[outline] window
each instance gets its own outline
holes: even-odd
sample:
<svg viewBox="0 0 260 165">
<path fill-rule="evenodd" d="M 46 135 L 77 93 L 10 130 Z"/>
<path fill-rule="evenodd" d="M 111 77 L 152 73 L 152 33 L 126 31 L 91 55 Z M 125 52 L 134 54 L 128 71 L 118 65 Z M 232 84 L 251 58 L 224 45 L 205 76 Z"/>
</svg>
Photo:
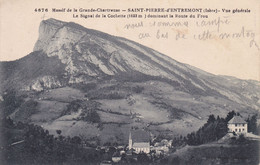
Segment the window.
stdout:
<svg viewBox="0 0 260 165">
<path fill-rule="evenodd" d="M 237 124 L 235 124 L 235 127 L 237 127 Z"/>
<path fill-rule="evenodd" d="M 239 129 L 239 132 L 241 132 L 241 129 Z"/>
<path fill-rule="evenodd" d="M 235 129 L 235 132 L 237 132 L 237 129 Z"/>
<path fill-rule="evenodd" d="M 243 126 L 245 125 L 244 123 Z"/>
<path fill-rule="evenodd" d="M 244 127 L 242 130 L 244 131 Z"/>
</svg>

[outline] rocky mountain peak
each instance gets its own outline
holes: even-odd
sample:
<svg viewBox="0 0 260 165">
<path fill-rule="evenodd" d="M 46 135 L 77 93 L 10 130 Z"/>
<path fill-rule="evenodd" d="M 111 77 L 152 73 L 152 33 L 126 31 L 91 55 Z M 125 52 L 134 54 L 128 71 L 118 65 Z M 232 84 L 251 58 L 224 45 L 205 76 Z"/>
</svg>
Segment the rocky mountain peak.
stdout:
<svg viewBox="0 0 260 165">
<path fill-rule="evenodd" d="M 130 73 L 140 73 L 140 75 L 150 76 L 155 79 L 163 79 L 172 83 L 177 88 L 190 92 L 204 94 L 210 89 L 198 76 L 205 73 L 196 71 L 187 65 L 178 62 L 156 51 L 129 40 L 113 36 L 99 31 L 88 29 L 72 22 L 64 22 L 53 19 L 49 19 L 41 22 L 39 30 L 39 38 L 34 49 L 36 51 L 41 50 L 49 57 L 57 57 L 65 66 L 65 72 L 67 72 L 69 83 L 74 83 L 85 82 L 90 77 L 115 76 L 122 75 L 129 75 L 134 78 Z M 213 90 L 212 89 L 210 92 L 219 93 Z"/>
<path fill-rule="evenodd" d="M 173 70 L 166 69 L 165 66 L 170 66 L 174 65 L 180 67 L 184 67 L 184 66 L 169 58 L 151 49 L 150 49 L 131 41 L 109 35 L 108 34 L 85 28 L 80 25 L 70 22 L 64 22 L 53 19 L 49 19 L 41 22 L 39 30 L 39 38 L 34 48 L 34 52 L 40 50 L 47 54 L 48 57 L 56 56 L 60 59 L 62 63 L 66 65 L 66 70 L 71 76 L 70 82 L 75 82 L 84 81 L 86 76 L 91 76 L 114 75 L 124 72 L 140 72 L 147 75 L 154 76 L 161 76 L 176 80 L 177 78 L 171 73 Z"/>
<path fill-rule="evenodd" d="M 30 121 L 43 125 L 47 129 L 62 129 L 63 135 L 75 135 L 84 128 L 87 137 L 94 129 L 93 137 L 100 133 L 107 137 L 109 131 L 111 137 L 116 136 L 110 128 L 126 130 L 135 127 L 157 130 L 162 130 L 183 133 L 183 130 L 199 129 L 202 120 L 207 119 L 210 114 L 226 116 L 228 111 L 235 110 L 245 115 L 256 113 L 260 107 L 260 91 L 259 82 L 247 81 L 229 77 L 212 75 L 197 68 L 179 62 L 150 48 L 129 40 L 86 28 L 71 22 L 64 22 L 53 19 L 49 19 L 41 22 L 39 30 L 39 38 L 32 53 L 19 60 L 8 62 L 0 62 L 0 96 L 10 89 L 14 89 L 26 97 L 25 92 L 29 98 L 39 103 L 36 111 L 28 113 L 27 108 L 19 108 L 13 112 L 18 121 L 26 117 Z M 90 107 L 98 113 L 103 124 L 102 129 L 98 128 L 84 119 L 75 117 L 87 114 L 86 107 Z M 68 106 L 78 100 L 82 107 L 78 111 L 64 115 Z M 115 137 L 122 137 L 126 133 L 121 132 Z M 60 125 L 64 122 L 64 127 Z"/>
<path fill-rule="evenodd" d="M 35 45 L 34 47 L 34 51 L 45 50 L 46 47 L 48 43 L 52 38 L 57 31 L 59 29 L 65 25 L 67 23 L 51 18 L 50 19 L 44 20 L 40 23 L 39 30 L 39 36 L 38 40 Z"/>
<path fill-rule="evenodd" d="M 41 22 L 39 30 L 39 38 L 34 49 L 36 51 L 41 51 L 49 57 L 57 58 L 65 68 L 64 73 L 66 76 L 67 83 L 71 84 L 76 83 L 87 83 L 89 79 L 102 79 L 102 77 L 113 76 L 111 77 L 121 78 L 125 76 L 128 79 L 145 79 L 145 78 L 167 82 L 171 84 L 175 89 L 187 92 L 193 95 L 209 95 L 213 96 L 230 97 L 228 93 L 224 90 L 217 90 L 218 87 L 213 87 L 220 85 L 208 80 L 215 79 L 215 76 L 191 66 L 177 62 L 173 59 L 158 52 L 152 49 L 126 39 L 114 36 L 98 31 L 86 28 L 73 22 L 65 22 L 53 19 L 49 19 Z M 217 81 L 226 81 L 224 78 L 217 78 Z"/>
</svg>

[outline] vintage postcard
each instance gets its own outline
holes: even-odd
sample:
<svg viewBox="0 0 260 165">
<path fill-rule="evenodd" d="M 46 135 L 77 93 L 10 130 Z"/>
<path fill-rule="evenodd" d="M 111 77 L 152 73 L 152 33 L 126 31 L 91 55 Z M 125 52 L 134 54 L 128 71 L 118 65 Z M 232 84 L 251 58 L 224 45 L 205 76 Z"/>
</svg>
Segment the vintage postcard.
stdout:
<svg viewBox="0 0 260 165">
<path fill-rule="evenodd" d="M 260 115 L 260 4 L 255 0 L 231 2 L 222 0 L 205 1 L 157 0 L 131 0 L 109 0 L 105 1 L 97 0 L 1 0 L 0 5 L 0 132 L 0 164 L 24 164 L 28 165 L 41 164 L 60 164 L 64 165 L 81 164 L 107 165 L 112 164 L 148 164 L 152 165 L 167 164 L 198 164 L 259 165 Z"/>
</svg>

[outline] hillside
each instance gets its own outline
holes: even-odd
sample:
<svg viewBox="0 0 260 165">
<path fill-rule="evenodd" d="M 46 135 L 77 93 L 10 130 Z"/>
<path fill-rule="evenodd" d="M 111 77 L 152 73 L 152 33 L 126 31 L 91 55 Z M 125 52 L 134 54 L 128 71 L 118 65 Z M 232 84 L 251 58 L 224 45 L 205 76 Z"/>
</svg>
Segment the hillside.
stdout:
<svg viewBox="0 0 260 165">
<path fill-rule="evenodd" d="M 198 164 L 202 165 L 211 164 L 219 164 L 234 165 L 232 164 L 241 165 L 257 165 L 259 162 L 259 142 L 247 139 L 239 140 L 231 139 L 227 139 L 221 142 L 214 142 L 197 146 L 186 146 L 178 150 L 170 155 L 167 159 L 169 164 Z"/>
<path fill-rule="evenodd" d="M 21 98 L 21 103 L 14 107 L 6 113 L 14 120 L 37 124 L 43 127 L 56 135 L 56 130 L 61 130 L 63 135 L 73 136 L 80 135 L 96 143 L 109 141 L 126 142 L 130 128 L 142 128 L 150 131 L 155 134 L 162 133 L 168 135 L 185 134 L 198 129 L 205 121 L 210 114 L 225 116 L 228 111 L 236 110 L 245 118 L 258 112 L 260 105 L 260 89 L 259 82 L 250 80 L 242 80 L 232 77 L 214 75 L 189 65 L 178 62 L 163 54 L 132 41 L 87 28 L 71 22 L 63 22 L 52 18 L 41 22 L 39 29 L 39 37 L 32 53 L 16 61 L 0 62 L 0 95 L 5 99 L 13 90 L 15 97 Z M 89 117 L 97 116 L 94 121 Z M 4 111 L 7 107 L 1 106 Z"/>
</svg>

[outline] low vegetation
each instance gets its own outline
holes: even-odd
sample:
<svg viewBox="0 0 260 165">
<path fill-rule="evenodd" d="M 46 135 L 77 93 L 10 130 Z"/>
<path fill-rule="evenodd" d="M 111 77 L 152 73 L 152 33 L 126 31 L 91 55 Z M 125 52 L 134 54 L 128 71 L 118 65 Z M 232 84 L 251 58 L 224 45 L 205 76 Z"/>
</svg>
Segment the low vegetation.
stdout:
<svg viewBox="0 0 260 165">
<path fill-rule="evenodd" d="M 98 103 L 94 102 L 95 101 L 90 101 L 74 100 L 68 104 L 66 109 L 65 109 L 61 115 L 61 116 L 66 115 L 71 115 L 69 114 L 79 112 L 80 108 L 81 110 L 79 117 L 78 116 L 77 120 L 82 120 L 88 122 L 95 123 L 99 123 L 100 121 L 100 117 L 98 113 L 97 112 L 98 107 Z"/>
<path fill-rule="evenodd" d="M 2 117 L 6 117 L 15 111 L 15 109 L 21 106 L 21 105 L 24 101 L 24 100 L 23 96 L 18 95 L 16 91 L 14 90 L 8 90 L 4 93 L 3 97 L 3 101 L 0 102 L 0 108 L 2 113 Z"/>
<path fill-rule="evenodd" d="M 258 154 L 259 156 L 259 149 L 258 145 L 259 145 L 257 141 L 252 141 L 244 139 L 243 143 L 239 142 L 241 140 L 238 139 L 235 146 L 231 144 L 221 145 L 222 144 L 214 145 L 210 144 L 198 146 L 187 146 L 183 149 L 183 153 L 177 152 L 172 154 L 165 160 L 166 164 L 176 165 L 189 164 L 194 164 L 198 165 L 203 164 L 215 164 L 238 165 L 258 165 L 259 161 Z"/>
<path fill-rule="evenodd" d="M 94 82 L 90 83 L 84 84 L 83 83 L 73 84 L 71 84 L 72 87 L 80 90 L 83 92 L 90 92 L 88 91 L 93 90 L 97 88 L 97 84 Z"/>
</svg>

